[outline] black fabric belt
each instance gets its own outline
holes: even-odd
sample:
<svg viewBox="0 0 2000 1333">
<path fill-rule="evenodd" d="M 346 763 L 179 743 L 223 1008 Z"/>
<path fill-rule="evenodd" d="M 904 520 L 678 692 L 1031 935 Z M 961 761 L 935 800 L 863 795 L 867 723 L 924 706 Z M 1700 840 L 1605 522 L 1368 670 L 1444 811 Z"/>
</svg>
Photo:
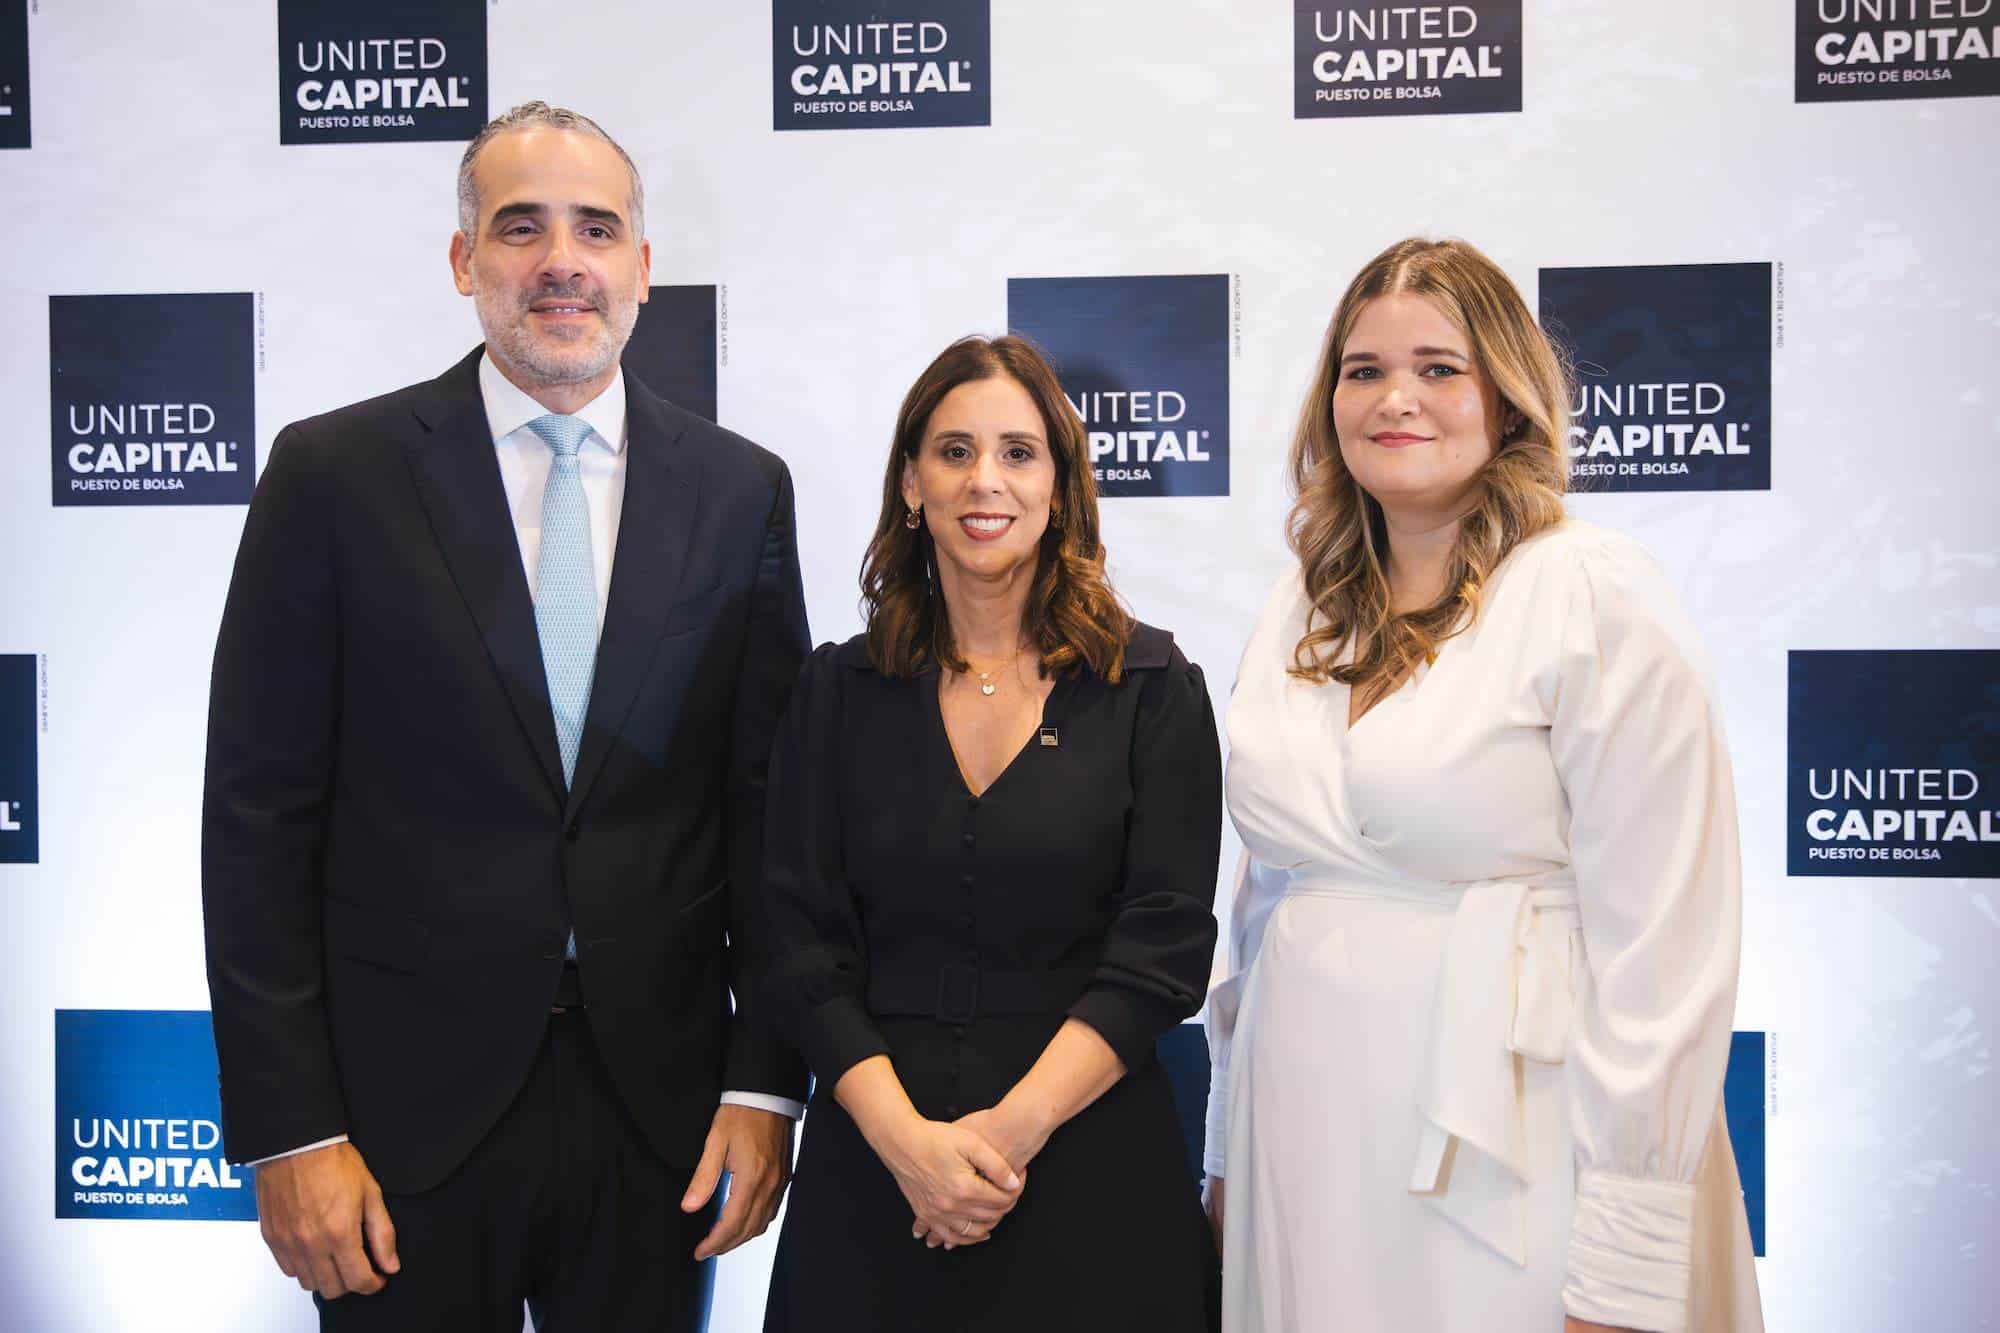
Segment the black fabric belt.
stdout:
<svg viewBox="0 0 2000 1333">
<path fill-rule="evenodd" d="M 984 1015 L 1017 1015 L 1060 1012 L 1068 1008 L 1087 988 L 1094 972 L 1088 968 L 1069 968 L 1035 971 L 982 969 L 971 963 L 953 962 L 934 970 L 872 970 L 866 993 L 869 1011 L 881 1016 L 929 1016 L 941 1022 L 963 1025 Z"/>
</svg>

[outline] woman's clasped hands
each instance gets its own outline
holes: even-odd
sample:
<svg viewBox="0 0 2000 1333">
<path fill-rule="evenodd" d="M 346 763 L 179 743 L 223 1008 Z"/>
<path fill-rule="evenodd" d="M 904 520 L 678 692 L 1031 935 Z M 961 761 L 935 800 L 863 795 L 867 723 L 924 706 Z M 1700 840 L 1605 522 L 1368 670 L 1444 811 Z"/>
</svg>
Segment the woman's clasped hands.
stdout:
<svg viewBox="0 0 2000 1333">
<path fill-rule="evenodd" d="M 948 1123 L 916 1118 L 899 1133 L 883 1158 L 913 1212 L 912 1237 L 923 1239 L 929 1248 L 952 1248 L 984 1242 L 1018 1202 L 1025 1185 L 1027 1163 L 1046 1141 L 1047 1133 L 1031 1124 L 1027 1117 L 996 1106 Z"/>
<path fill-rule="evenodd" d="M 1005 1158 L 979 1134 L 960 1123 L 936 1121 L 915 1117 L 896 1134 L 881 1156 L 913 1212 L 913 1236 L 925 1239 L 927 1246 L 951 1248 L 982 1242 L 1019 1199 L 1024 1180 Z"/>
</svg>

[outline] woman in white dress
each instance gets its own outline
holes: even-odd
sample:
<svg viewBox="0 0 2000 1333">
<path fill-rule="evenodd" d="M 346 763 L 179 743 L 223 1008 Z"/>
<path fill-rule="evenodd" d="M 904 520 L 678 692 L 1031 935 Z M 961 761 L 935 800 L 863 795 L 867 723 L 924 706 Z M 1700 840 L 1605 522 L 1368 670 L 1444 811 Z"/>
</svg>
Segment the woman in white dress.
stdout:
<svg viewBox="0 0 2000 1333">
<path fill-rule="evenodd" d="M 1294 568 L 1275 587 L 1245 652 L 1228 716 L 1227 804 L 1244 843 L 1230 939 L 1210 994 L 1209 1208 L 1223 1242 L 1226 1333 L 1574 1333 L 1610 1329 L 1753 1333 L 1762 1327 L 1749 1235 L 1720 1105 L 1738 972 L 1740 899 L 1737 823 L 1728 754 L 1700 649 L 1660 568 L 1631 540 L 1564 516 L 1567 387 L 1559 360 L 1508 278 L 1470 245 L 1410 240 L 1392 247 L 1358 274 L 1335 313 L 1292 449 Z"/>
</svg>

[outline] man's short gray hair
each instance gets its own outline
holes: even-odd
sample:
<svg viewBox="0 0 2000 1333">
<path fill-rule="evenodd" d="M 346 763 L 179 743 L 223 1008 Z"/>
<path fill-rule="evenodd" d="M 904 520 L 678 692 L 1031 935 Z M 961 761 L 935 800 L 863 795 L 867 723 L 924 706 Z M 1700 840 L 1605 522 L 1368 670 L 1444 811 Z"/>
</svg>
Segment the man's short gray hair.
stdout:
<svg viewBox="0 0 2000 1333">
<path fill-rule="evenodd" d="M 469 242 L 476 240 L 479 217 L 479 197 L 474 175 L 475 158 L 490 141 L 501 134 L 540 127 L 586 134 L 610 145 L 627 166 L 631 182 L 631 227 L 635 242 L 645 237 L 643 185 L 638 169 L 624 149 L 593 120 L 577 112 L 537 100 L 521 104 L 488 122 L 467 146 L 459 168 L 457 190 L 459 230 Z"/>
</svg>

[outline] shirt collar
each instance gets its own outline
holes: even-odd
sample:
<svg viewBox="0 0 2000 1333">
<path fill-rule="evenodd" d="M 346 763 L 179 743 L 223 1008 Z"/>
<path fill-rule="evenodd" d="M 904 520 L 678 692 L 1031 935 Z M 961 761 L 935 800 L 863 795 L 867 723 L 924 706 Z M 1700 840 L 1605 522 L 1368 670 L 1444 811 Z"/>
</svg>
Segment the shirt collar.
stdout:
<svg viewBox="0 0 2000 1333">
<path fill-rule="evenodd" d="M 482 354 L 478 368 L 478 379 L 487 420 L 496 445 L 550 410 L 507 379 L 494 364 L 490 354 Z M 591 440 L 614 455 L 621 453 L 626 443 L 627 391 L 621 365 L 608 387 L 576 413 L 592 430 Z"/>
</svg>

